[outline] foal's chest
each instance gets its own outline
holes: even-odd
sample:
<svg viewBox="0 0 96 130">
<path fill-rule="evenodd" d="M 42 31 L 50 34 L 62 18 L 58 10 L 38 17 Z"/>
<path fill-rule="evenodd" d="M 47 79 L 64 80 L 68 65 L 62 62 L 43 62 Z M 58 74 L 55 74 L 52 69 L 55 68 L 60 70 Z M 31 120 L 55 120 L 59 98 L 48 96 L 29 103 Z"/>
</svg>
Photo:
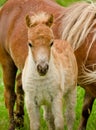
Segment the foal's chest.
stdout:
<svg viewBox="0 0 96 130">
<path fill-rule="evenodd" d="M 60 89 L 59 86 L 60 88 L 59 84 L 59 80 L 55 79 L 57 78 L 55 77 L 52 76 L 52 77 L 40 80 L 35 81 L 34 80 L 32 84 L 34 85 L 30 87 L 35 87 L 33 88 L 34 92 L 34 97 L 36 101 L 39 105 L 44 105 L 49 103 L 49 105 L 60 90 L 58 89 Z"/>
</svg>

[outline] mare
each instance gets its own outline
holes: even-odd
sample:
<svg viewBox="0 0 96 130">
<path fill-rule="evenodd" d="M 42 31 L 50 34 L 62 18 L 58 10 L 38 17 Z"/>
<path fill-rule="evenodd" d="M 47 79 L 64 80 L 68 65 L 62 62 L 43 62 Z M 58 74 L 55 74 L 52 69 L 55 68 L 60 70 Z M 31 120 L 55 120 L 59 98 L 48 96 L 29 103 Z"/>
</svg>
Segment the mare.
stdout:
<svg viewBox="0 0 96 130">
<path fill-rule="evenodd" d="M 84 88 L 85 90 L 85 94 L 83 107 L 81 121 L 80 120 L 79 130 L 85 130 L 86 128 L 88 118 L 89 118 L 96 95 L 96 54 L 95 50 L 96 46 L 96 13 L 96 7 L 94 3 L 88 3 L 84 2 L 76 3 L 68 7 L 63 7 L 49 0 L 15 0 L 17 1 L 12 0 L 8 0 L 2 8 L 0 12 L 0 60 L 3 70 L 3 77 L 5 88 L 5 99 L 6 105 L 8 109 L 10 121 L 10 125 L 14 130 L 14 125 L 12 125 L 14 121 L 14 112 L 13 114 L 15 99 L 17 104 L 16 111 L 16 124 L 18 124 L 18 123 L 17 119 L 21 117 L 23 118 L 24 111 L 23 108 L 23 95 L 21 79 L 21 73 L 17 79 L 17 93 L 16 95 L 15 92 L 14 87 L 16 76 L 17 69 L 17 65 L 21 71 L 24 65 L 20 63 L 24 63 L 24 60 L 27 55 L 28 49 L 26 44 L 27 42 L 27 31 L 26 27 L 25 18 L 27 14 L 32 15 L 33 12 L 44 11 L 48 12 L 54 15 L 54 19 L 53 30 L 55 37 L 56 38 L 64 39 L 69 41 L 69 42 L 72 46 L 75 52 L 78 66 L 79 70 L 78 75 L 78 84 Z M 14 60 L 18 58 L 16 57 L 22 57 L 22 61 L 16 60 Z M 19 56 L 17 52 L 17 51 L 21 52 Z M 18 49 L 18 43 L 20 47 Z M 21 120 L 20 125 L 23 121 Z M 14 55 L 13 53 L 12 49 L 13 51 L 14 49 Z M 24 52 L 22 51 L 20 50 L 24 50 Z M 17 94 L 17 98 L 16 97 Z"/>
<path fill-rule="evenodd" d="M 74 52 L 70 44 L 69 44 L 63 40 L 54 39 L 53 31 L 52 31 L 51 27 L 53 23 L 53 15 L 44 12 L 40 12 L 36 14 L 35 14 L 30 17 L 30 15 L 26 16 L 26 21 L 28 28 L 28 55 L 25 61 L 25 62 L 22 74 L 22 84 L 25 95 L 25 102 L 29 117 L 30 121 L 30 129 L 33 130 L 39 130 L 40 128 L 40 106 L 45 105 L 46 109 L 45 114 L 45 118 L 47 122 L 49 130 L 62 130 L 64 129 L 63 108 L 63 97 L 64 97 L 66 105 L 66 118 L 68 130 L 72 130 L 75 116 L 75 113 L 74 113 L 76 101 L 77 75 L 78 75 L 76 58 L 75 57 Z M 19 44 L 18 47 L 19 49 Z"/>
</svg>

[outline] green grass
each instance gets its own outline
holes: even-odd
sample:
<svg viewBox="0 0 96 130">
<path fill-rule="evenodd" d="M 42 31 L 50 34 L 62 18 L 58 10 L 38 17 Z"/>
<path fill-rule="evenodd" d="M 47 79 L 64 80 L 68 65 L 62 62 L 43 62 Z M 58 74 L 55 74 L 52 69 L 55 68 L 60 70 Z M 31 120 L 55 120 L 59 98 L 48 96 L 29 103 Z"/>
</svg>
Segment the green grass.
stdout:
<svg viewBox="0 0 96 130">
<path fill-rule="evenodd" d="M 7 0 L 0 0 L 0 6 L 2 6 L 6 1 Z"/>
<path fill-rule="evenodd" d="M 0 69 L 0 130 L 6 130 L 8 129 L 8 125 L 9 121 L 8 118 L 8 113 L 6 107 L 5 109 L 4 98 L 4 87 L 2 79 L 2 75 L 1 66 Z M 84 94 L 84 89 L 83 89 L 80 87 L 78 87 L 77 90 L 77 98 L 76 113 L 76 119 L 74 125 L 74 130 L 77 130 L 79 124 L 81 113 L 83 100 Z M 87 126 L 87 130 L 96 130 L 96 102 L 95 102 L 93 107 L 93 111 L 92 112 L 89 120 Z M 24 128 L 20 129 L 23 130 L 29 130 L 29 121 L 27 113 L 25 108 L 25 117 Z M 71 3 L 75 1 L 79 1 L 77 0 L 56 0 L 58 3 L 65 6 L 70 4 Z M 43 113 L 42 109 L 40 110 L 41 116 L 41 126 L 42 126 L 40 130 L 47 130 L 46 124 L 42 117 L 42 113 Z M 0 6 L 2 6 L 2 4 L 7 0 L 0 0 Z M 64 129 L 66 130 L 66 128 Z"/>
<path fill-rule="evenodd" d="M 58 4 L 59 3 L 61 5 L 65 6 L 69 5 L 74 2 L 81 1 L 79 0 L 56 0 Z"/>
</svg>

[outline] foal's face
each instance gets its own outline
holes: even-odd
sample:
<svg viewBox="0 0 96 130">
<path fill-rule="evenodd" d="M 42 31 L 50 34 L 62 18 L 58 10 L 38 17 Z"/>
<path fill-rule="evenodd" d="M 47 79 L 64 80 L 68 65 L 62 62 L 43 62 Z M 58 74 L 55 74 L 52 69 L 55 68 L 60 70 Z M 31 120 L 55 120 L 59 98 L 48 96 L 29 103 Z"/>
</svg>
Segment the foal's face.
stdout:
<svg viewBox="0 0 96 130">
<path fill-rule="evenodd" d="M 44 76 L 47 72 L 49 68 L 49 63 L 51 52 L 51 48 L 53 44 L 53 33 L 51 29 L 47 26 L 43 24 L 39 24 L 39 25 L 33 27 L 29 29 L 28 34 L 28 44 L 32 54 L 34 62 L 36 65 L 38 73 L 42 76 Z"/>
</svg>

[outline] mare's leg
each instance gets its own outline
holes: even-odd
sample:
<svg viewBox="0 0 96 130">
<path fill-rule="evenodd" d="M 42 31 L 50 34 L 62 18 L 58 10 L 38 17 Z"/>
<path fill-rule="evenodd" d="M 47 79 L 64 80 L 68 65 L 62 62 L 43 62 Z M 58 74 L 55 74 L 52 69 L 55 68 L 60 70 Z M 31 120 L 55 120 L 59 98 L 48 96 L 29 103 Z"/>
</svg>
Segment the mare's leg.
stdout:
<svg viewBox="0 0 96 130">
<path fill-rule="evenodd" d="M 16 96 L 17 94 L 16 103 L 16 107 L 15 118 L 15 122 L 17 127 L 23 127 L 24 125 L 24 92 L 22 88 L 22 84 L 21 77 L 22 74 L 21 73 L 17 75 L 16 82 L 17 80 L 16 89 Z"/>
<path fill-rule="evenodd" d="M 9 130 L 14 130 L 15 129 L 14 114 L 14 107 L 16 96 L 14 88 L 15 90 L 14 86 L 15 88 L 15 78 L 17 70 L 16 66 L 14 64 L 10 58 L 8 62 L 8 59 L 7 61 L 3 66 L 2 64 L 3 70 L 3 76 L 4 86 L 5 84 L 4 92 L 5 104 L 8 109 L 9 114 L 10 124 Z"/>
<path fill-rule="evenodd" d="M 96 98 L 93 98 L 90 94 L 85 91 L 85 94 L 83 106 L 82 115 L 80 123 L 79 128 L 78 130 L 86 130 L 87 121 L 91 113 L 93 102 L 94 104 L 94 99 Z"/>
<path fill-rule="evenodd" d="M 63 100 L 62 102 L 63 97 L 61 93 L 58 93 L 58 94 L 53 101 L 52 107 L 52 111 L 54 118 L 55 130 L 63 130 L 64 128 L 64 124 L 63 111 Z"/>
<path fill-rule="evenodd" d="M 35 96 L 33 100 L 32 96 L 32 92 L 28 93 L 30 92 L 26 92 L 25 95 L 25 101 L 28 114 L 30 122 L 30 130 L 40 130 L 40 113 L 39 112 L 40 108 L 37 104 L 35 100 Z"/>
<path fill-rule="evenodd" d="M 73 126 L 75 118 L 75 113 L 76 99 L 76 89 L 69 91 L 65 97 L 66 109 L 66 114 L 65 112 L 67 124 L 68 130 L 72 130 L 73 128 Z"/>
<path fill-rule="evenodd" d="M 47 123 L 48 129 L 49 130 L 55 130 L 54 120 L 54 116 L 53 118 L 51 107 L 44 106 L 44 112 L 45 110 L 44 115 L 45 119 Z"/>
</svg>

